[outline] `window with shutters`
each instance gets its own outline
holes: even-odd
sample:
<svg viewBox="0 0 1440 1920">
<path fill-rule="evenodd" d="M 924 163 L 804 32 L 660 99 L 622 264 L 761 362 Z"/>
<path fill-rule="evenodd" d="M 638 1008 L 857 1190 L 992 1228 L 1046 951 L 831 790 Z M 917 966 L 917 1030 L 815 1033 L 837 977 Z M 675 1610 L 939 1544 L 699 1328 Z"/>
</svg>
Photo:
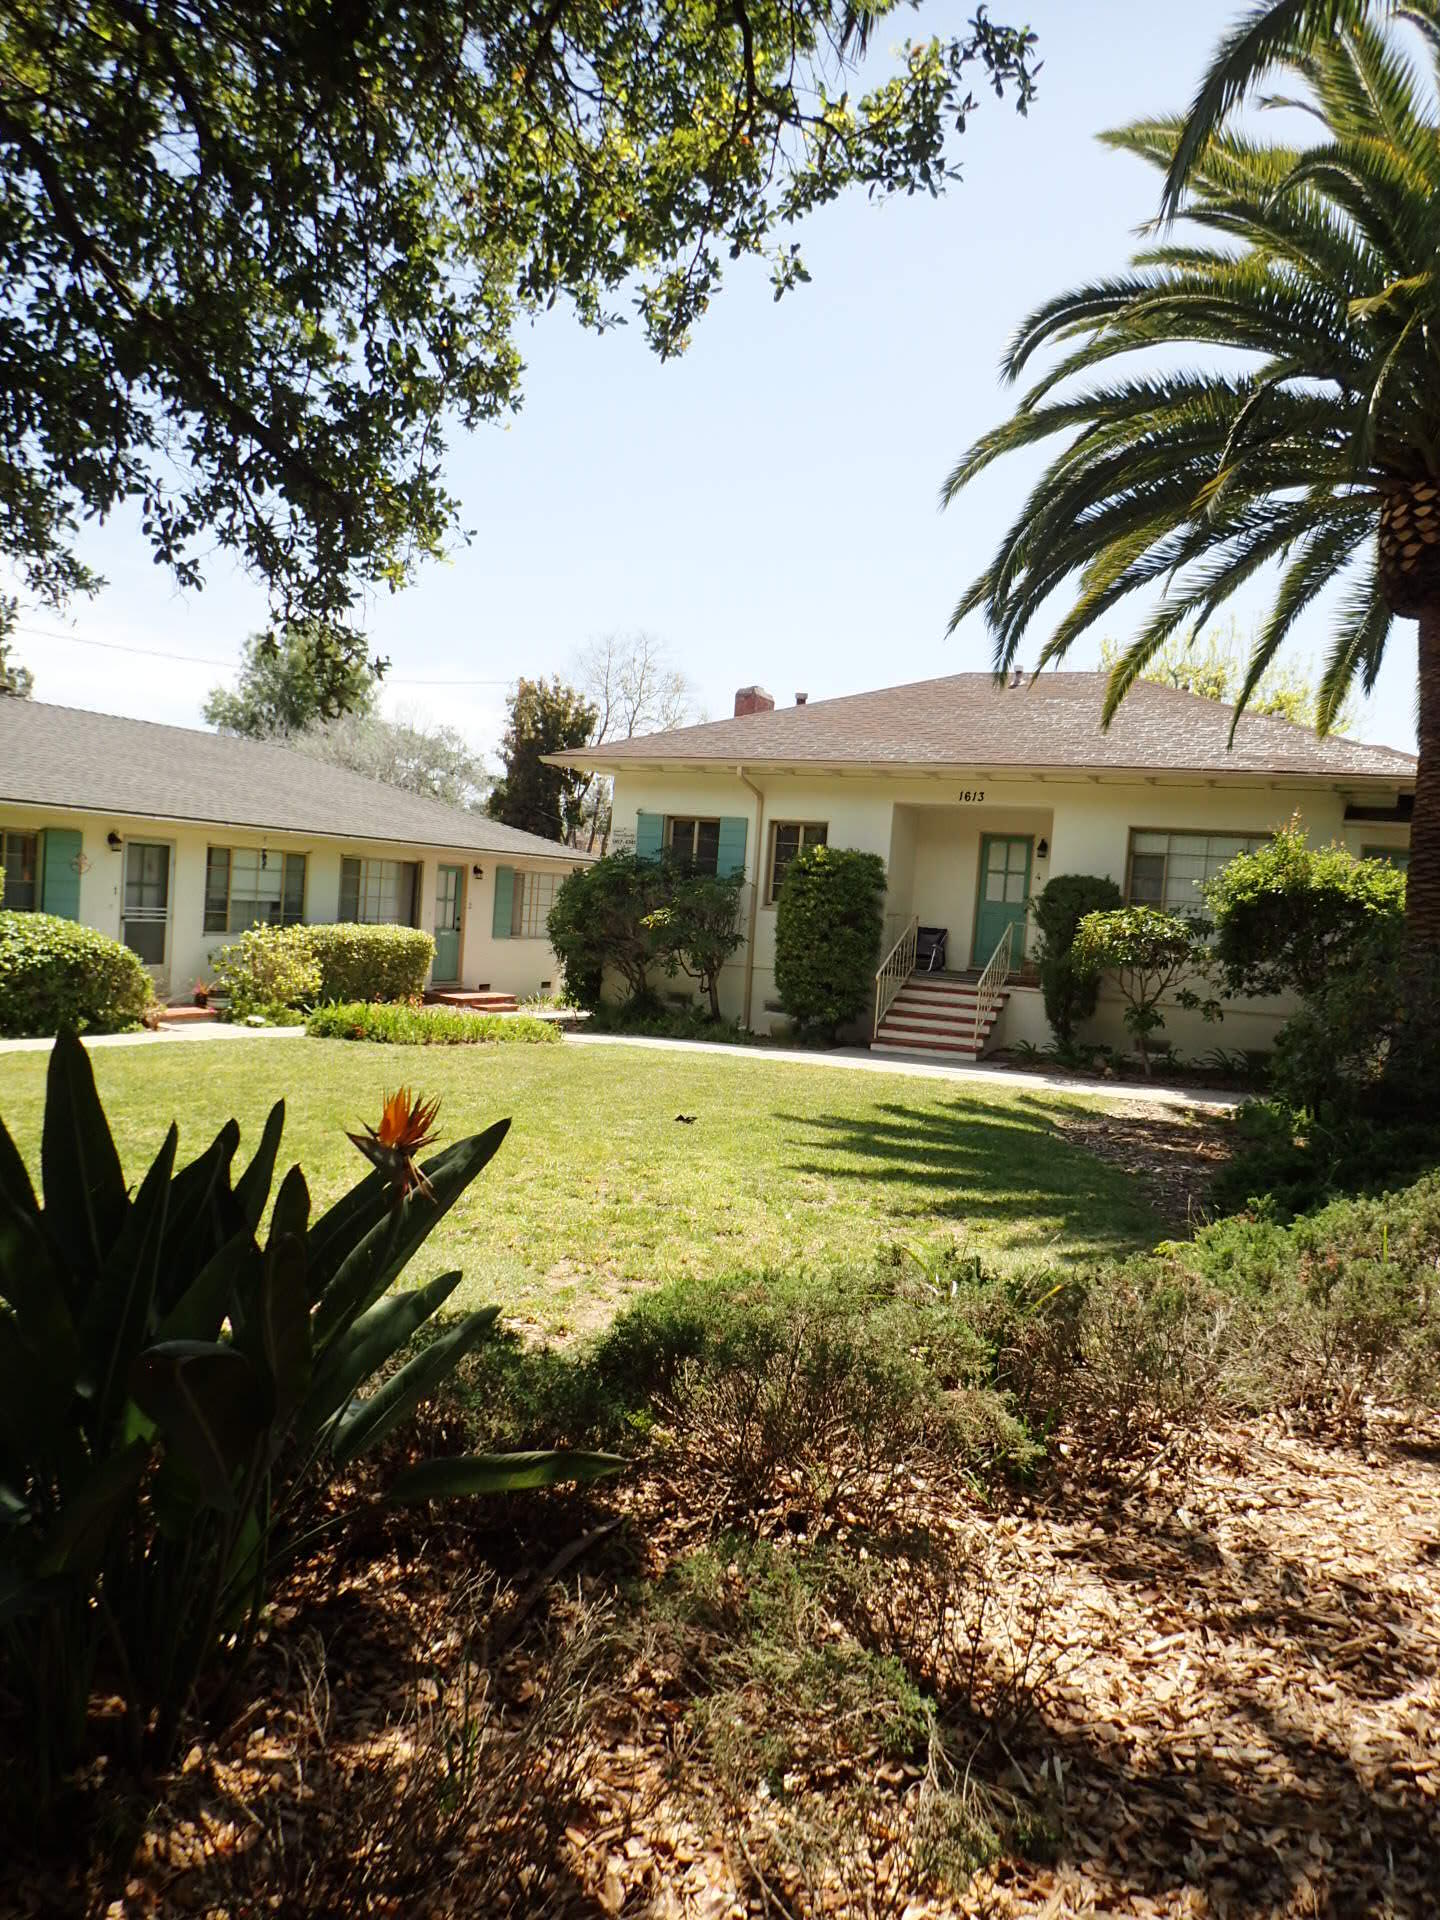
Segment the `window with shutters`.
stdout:
<svg viewBox="0 0 1440 1920">
<path fill-rule="evenodd" d="M 1203 886 L 1241 853 L 1252 852 L 1268 843 L 1271 836 L 1265 833 L 1209 834 L 1198 832 L 1158 832 L 1131 829 L 1126 892 L 1130 904 L 1153 906 L 1172 912 L 1198 914 L 1205 910 Z"/>
<path fill-rule="evenodd" d="M 721 822 L 718 818 L 672 817 L 666 821 L 665 844 L 671 858 L 702 873 L 714 875 L 718 870 L 721 832 Z"/>
<path fill-rule="evenodd" d="M 40 835 L 36 832 L 6 832 L 0 835 L 0 866 L 4 869 L 3 898 L 0 902 L 4 909 L 20 911 L 35 911 L 40 909 Z"/>
<path fill-rule="evenodd" d="M 827 845 L 828 839 L 828 822 L 774 822 L 770 831 L 769 883 L 766 896 L 768 903 L 773 905 L 777 900 L 791 861 L 805 848 Z"/>
<path fill-rule="evenodd" d="M 203 928 L 206 934 L 242 932 L 255 925 L 290 925 L 304 920 L 306 860 L 305 854 L 270 852 L 265 849 L 210 846 L 207 851 Z"/>
<path fill-rule="evenodd" d="M 342 858 L 339 916 L 342 923 L 417 925 L 418 862 L 352 858 Z"/>
<path fill-rule="evenodd" d="M 525 872 L 516 870 L 512 898 L 511 937 L 546 939 L 548 916 L 563 876 L 550 873 Z"/>
</svg>

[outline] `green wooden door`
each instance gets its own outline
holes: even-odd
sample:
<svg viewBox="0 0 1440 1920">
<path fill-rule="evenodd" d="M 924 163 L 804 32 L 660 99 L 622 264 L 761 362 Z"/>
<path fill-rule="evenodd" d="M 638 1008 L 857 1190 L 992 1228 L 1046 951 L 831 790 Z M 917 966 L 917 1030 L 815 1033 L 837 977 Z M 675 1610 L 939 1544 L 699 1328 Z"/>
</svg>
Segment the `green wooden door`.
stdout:
<svg viewBox="0 0 1440 1920">
<path fill-rule="evenodd" d="M 1029 892 L 1033 842 L 1031 837 L 987 835 L 981 836 L 979 885 L 971 963 L 984 968 L 993 954 L 1008 924 L 1020 929 L 1012 939 L 1012 959 L 1020 960 Z"/>
<path fill-rule="evenodd" d="M 463 898 L 463 867 L 440 865 L 437 869 L 437 882 L 434 931 L 435 955 L 432 971 L 432 983 L 439 985 L 457 983 L 460 975 L 461 933 Z"/>
</svg>

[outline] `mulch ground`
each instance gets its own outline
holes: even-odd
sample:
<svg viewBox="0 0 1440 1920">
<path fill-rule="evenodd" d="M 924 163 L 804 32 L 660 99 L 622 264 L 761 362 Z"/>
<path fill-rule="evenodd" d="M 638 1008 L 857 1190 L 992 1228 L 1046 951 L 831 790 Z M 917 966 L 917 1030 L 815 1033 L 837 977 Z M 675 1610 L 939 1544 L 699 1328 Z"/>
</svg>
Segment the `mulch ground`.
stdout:
<svg viewBox="0 0 1440 1920">
<path fill-rule="evenodd" d="M 1137 1098 L 1133 1101 L 1108 1103 L 1104 1112 L 1055 1109 L 1053 1120 L 1058 1132 L 1101 1159 L 1143 1179 L 1147 1193 L 1160 1216 L 1177 1232 L 1191 1232 L 1210 1216 L 1210 1189 L 1217 1174 L 1233 1155 L 1233 1129 L 1229 1122 L 1200 1110 L 1180 1110 Z"/>
<path fill-rule="evenodd" d="M 447 1824 L 444 1767 L 411 1789 L 425 1748 L 423 1703 L 454 1645 L 455 1594 L 473 1574 L 478 1542 L 456 1530 L 391 1536 L 374 1559 L 287 1591 L 281 1616 L 291 1654 L 261 1662 L 270 1688 L 217 1740 L 196 1743 L 164 1790 L 169 1814 L 152 1820 L 122 1889 L 106 1904 L 73 1873 L 17 1872 L 0 1898 L 24 1913 L 301 1913 L 642 1915 L 729 1920 L 821 1913 L 936 1920 L 941 1916 L 1215 1916 L 1215 1920 L 1433 1916 L 1440 1912 L 1440 1433 L 1372 1416 L 1363 1443 L 1316 1437 L 1276 1419 L 1238 1423 L 1164 1453 L 1140 1479 L 1101 1488 L 1063 1474 L 997 1512 L 935 1488 L 939 1522 L 982 1532 L 1007 1575 L 986 1621 L 986 1657 L 1005 1662 L 1034 1622 L 1031 1712 L 975 1753 L 976 1777 L 1033 1810 L 1047 1843 L 994 1861 L 958 1893 L 928 1894 L 905 1864 L 926 1785 L 919 1765 L 860 1755 L 869 1800 L 860 1874 L 808 1887 L 763 1865 L 764 1831 L 779 1809 L 767 1789 L 724 1809 L 700 1748 L 685 1740 L 686 1677 L 656 1666 L 653 1643 L 620 1634 L 620 1663 L 559 1676 L 556 1648 L 588 1609 L 596 1642 L 636 1614 L 635 1590 L 702 1534 L 698 1520 L 675 1511 L 675 1488 L 639 1475 L 609 1496 L 619 1527 L 576 1558 L 538 1598 L 554 1540 L 485 1597 L 480 1610 L 486 1773 L 523 1775 L 520 1797 L 471 1800 L 467 1821 Z M 376 1896 L 377 1770 L 421 1837 L 414 1892 Z M 288 1832 L 289 1854 L 222 1894 L 213 1866 Z M 509 1891 L 495 1892 L 494 1853 L 508 1841 L 533 1853 Z M 565 1691 L 568 1717 L 531 1740 L 552 1683 Z M 605 1515 L 594 1501 L 562 1521 L 571 1536 Z M 426 1882 L 427 1844 L 444 1867 Z M 829 1791 L 822 1765 L 807 1790 Z"/>
</svg>

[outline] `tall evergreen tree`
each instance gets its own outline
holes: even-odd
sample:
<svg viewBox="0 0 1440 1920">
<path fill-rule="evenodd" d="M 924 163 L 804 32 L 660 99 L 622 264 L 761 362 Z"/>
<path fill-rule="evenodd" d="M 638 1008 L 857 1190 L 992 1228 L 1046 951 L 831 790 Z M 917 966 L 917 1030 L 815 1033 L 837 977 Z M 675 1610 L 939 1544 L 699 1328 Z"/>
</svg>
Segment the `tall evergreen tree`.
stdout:
<svg viewBox="0 0 1440 1920">
<path fill-rule="evenodd" d="M 501 745 L 505 771 L 488 796 L 486 810 L 491 817 L 511 826 L 555 840 L 573 843 L 578 836 L 589 782 L 585 774 L 544 764 L 543 755 L 589 745 L 598 717 L 596 708 L 580 693 L 553 676 L 549 681 L 520 679 L 508 703 L 508 721 Z"/>
<path fill-rule="evenodd" d="M 218 731 L 255 738 L 268 738 L 299 733 L 341 713 L 369 714 L 374 706 L 375 668 L 363 659 L 335 660 L 329 634 L 313 622 L 287 628 L 277 641 L 258 633 L 244 642 L 238 679 L 235 688 L 214 687 L 202 708 L 206 722 Z"/>
</svg>

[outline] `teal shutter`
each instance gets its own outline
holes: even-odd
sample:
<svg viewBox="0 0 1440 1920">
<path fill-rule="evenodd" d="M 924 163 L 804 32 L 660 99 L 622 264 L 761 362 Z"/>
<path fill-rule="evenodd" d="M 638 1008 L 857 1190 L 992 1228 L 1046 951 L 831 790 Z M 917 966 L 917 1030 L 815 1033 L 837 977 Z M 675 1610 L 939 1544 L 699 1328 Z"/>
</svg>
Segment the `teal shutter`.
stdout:
<svg viewBox="0 0 1440 1920">
<path fill-rule="evenodd" d="M 656 814 L 637 812 L 635 834 L 635 853 L 638 858 L 657 861 L 662 857 L 663 816 Z"/>
<path fill-rule="evenodd" d="M 498 866 L 495 870 L 495 884 L 492 932 L 495 938 L 511 938 L 514 897 L 515 870 L 507 866 Z"/>
<path fill-rule="evenodd" d="M 725 817 L 720 820 L 717 859 L 717 873 L 722 876 L 744 871 L 745 865 L 748 821 L 743 817 Z"/>
<path fill-rule="evenodd" d="M 80 878 L 78 867 L 83 845 L 81 832 L 72 830 L 46 829 L 44 839 L 42 904 L 45 912 L 72 921 L 79 920 Z"/>
</svg>

